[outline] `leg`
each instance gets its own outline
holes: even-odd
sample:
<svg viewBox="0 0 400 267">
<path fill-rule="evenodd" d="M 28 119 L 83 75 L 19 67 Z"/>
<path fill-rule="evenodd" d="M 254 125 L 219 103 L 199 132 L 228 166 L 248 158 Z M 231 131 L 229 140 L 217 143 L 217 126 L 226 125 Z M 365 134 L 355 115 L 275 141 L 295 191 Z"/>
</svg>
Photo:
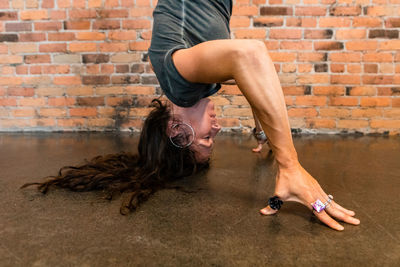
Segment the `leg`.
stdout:
<svg viewBox="0 0 400 267">
<path fill-rule="evenodd" d="M 316 180 L 300 166 L 293 143 L 283 94 L 276 71 L 265 46 L 262 42 L 251 40 L 216 40 L 203 43 L 188 49 L 179 50 L 173 54 L 174 63 L 182 76 L 189 81 L 194 82 L 208 83 L 221 82 L 234 78 L 240 89 L 251 105 L 260 121 L 262 127 L 267 133 L 271 148 L 274 152 L 278 166 L 278 174 L 276 180 L 275 194 L 284 200 L 290 200 L 299 202 L 311 209 L 310 203 L 318 199 L 329 199 Z M 333 204 L 327 211 L 338 219 L 354 224 L 359 224 L 358 220 L 352 217 L 354 213 Z M 334 229 L 340 230 L 344 229 L 324 211 L 316 214 L 319 219 Z M 262 212 L 268 214 L 268 209 Z"/>
</svg>

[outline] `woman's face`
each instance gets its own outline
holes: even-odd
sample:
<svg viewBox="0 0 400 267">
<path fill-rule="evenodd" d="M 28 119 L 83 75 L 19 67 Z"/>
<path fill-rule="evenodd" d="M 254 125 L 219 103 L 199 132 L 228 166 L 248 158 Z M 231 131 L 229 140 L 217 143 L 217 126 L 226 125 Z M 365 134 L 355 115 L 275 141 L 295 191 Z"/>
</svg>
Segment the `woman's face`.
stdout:
<svg viewBox="0 0 400 267">
<path fill-rule="evenodd" d="M 189 113 L 188 118 L 195 132 L 195 138 L 190 148 L 195 152 L 196 160 L 199 162 L 204 162 L 208 161 L 212 153 L 213 146 L 215 137 L 222 127 L 217 123 L 216 114 L 214 108 L 214 104 L 211 100 L 207 98 L 203 98 L 194 106 L 189 109 L 194 109 Z"/>
</svg>

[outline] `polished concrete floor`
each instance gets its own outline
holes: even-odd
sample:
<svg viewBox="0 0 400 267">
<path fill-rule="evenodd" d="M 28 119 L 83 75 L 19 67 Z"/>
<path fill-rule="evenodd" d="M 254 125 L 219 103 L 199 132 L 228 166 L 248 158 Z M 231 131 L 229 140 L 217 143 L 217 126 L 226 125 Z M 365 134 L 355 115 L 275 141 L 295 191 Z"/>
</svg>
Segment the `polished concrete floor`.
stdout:
<svg viewBox="0 0 400 267">
<path fill-rule="evenodd" d="M 45 197 L 32 188 L 20 190 L 21 185 L 55 173 L 61 166 L 81 163 L 84 159 L 103 154 L 121 151 L 135 151 L 138 136 L 92 133 L 50 133 L 22 134 L 0 133 L 0 266 L 400 266 L 400 137 L 308 136 L 295 137 L 295 145 L 303 165 L 339 203 L 355 211 L 361 222 L 360 226 L 345 225 L 345 230 L 341 232 L 334 231 L 321 224 L 305 207 L 295 203 L 285 203 L 278 214 L 270 217 L 260 216 L 258 212 L 273 191 L 275 167 L 272 159 L 265 150 L 261 155 L 250 152 L 254 142 L 249 136 L 233 136 L 223 135 L 218 137 L 211 168 L 207 173 L 177 183 L 190 191 L 164 190 L 158 192 L 135 213 L 125 216 L 119 214 L 120 199 L 109 202 L 101 198 L 101 193 L 76 193 L 63 190 L 53 190 Z"/>
</svg>

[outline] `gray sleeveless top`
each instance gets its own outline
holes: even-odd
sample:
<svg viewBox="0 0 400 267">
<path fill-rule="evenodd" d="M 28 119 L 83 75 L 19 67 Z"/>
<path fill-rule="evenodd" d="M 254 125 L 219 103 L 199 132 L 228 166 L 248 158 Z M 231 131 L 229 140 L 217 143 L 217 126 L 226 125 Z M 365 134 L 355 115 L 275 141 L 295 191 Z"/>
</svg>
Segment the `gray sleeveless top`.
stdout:
<svg viewBox="0 0 400 267">
<path fill-rule="evenodd" d="M 221 86 L 220 84 L 214 84 L 192 83 L 185 80 L 179 73 L 173 63 L 171 55 L 177 50 L 191 47 L 203 42 L 218 39 L 230 39 L 230 33 L 229 23 L 232 11 L 232 0 L 158 0 L 158 3 L 153 13 L 153 27 L 151 45 L 149 49 L 149 57 L 162 90 L 170 100 L 178 106 L 189 107 L 197 103 L 200 99 L 211 95 L 217 92 Z"/>
</svg>

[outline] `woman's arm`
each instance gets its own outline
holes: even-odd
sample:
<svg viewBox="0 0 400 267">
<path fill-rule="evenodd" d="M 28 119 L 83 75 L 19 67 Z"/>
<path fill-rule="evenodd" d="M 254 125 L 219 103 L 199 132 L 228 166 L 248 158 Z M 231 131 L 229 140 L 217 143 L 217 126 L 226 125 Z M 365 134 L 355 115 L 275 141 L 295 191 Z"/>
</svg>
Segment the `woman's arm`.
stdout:
<svg viewBox="0 0 400 267">
<path fill-rule="evenodd" d="M 234 78 L 241 91 L 252 107 L 268 137 L 270 146 L 274 153 L 278 166 L 278 172 L 276 180 L 275 194 L 285 201 L 297 201 L 312 209 L 310 204 L 318 199 L 327 200 L 328 196 L 319 185 L 317 181 L 303 169 L 299 163 L 296 151 L 293 144 L 283 92 L 273 63 L 270 58 L 263 42 L 252 40 L 239 40 L 217 40 L 202 43 L 191 48 L 179 50 L 173 54 L 174 63 L 181 75 L 190 82 L 209 83 L 222 82 Z M 314 211 L 315 215 L 324 223 L 337 230 L 343 230 L 342 226 L 328 215 L 351 224 L 359 224 L 359 220 L 354 218 L 354 212 L 344 209 L 333 201 L 330 208 L 318 213 Z M 260 211 L 264 214 L 270 214 L 276 212 L 267 207 Z"/>
</svg>

